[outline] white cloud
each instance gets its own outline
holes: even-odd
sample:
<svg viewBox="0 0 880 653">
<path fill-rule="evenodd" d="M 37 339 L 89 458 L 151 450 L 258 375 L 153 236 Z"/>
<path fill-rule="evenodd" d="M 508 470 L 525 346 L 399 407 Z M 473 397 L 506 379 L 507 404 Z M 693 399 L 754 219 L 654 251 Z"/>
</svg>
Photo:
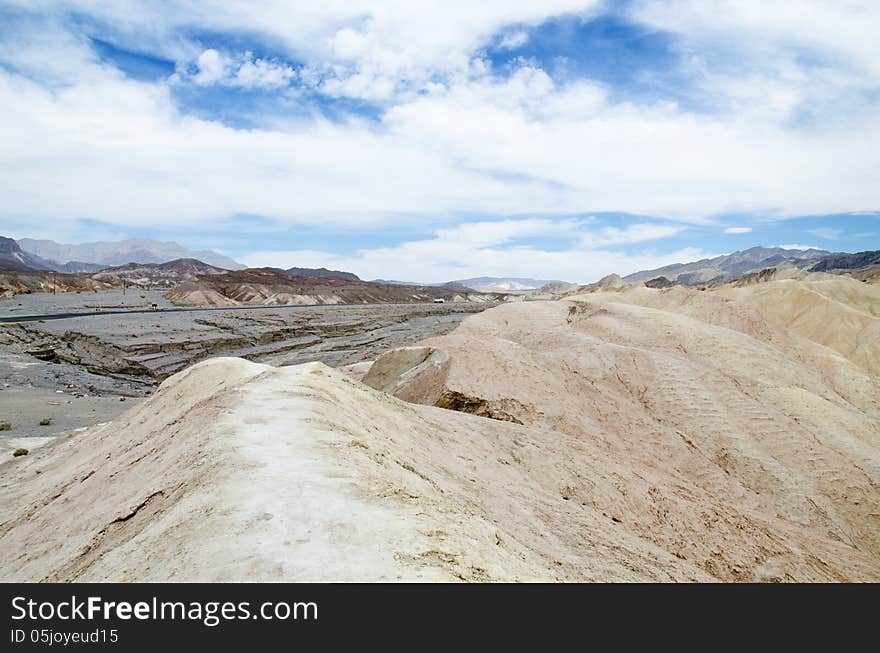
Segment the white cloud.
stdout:
<svg viewBox="0 0 880 653">
<path fill-rule="evenodd" d="M 828 2 L 824 0 L 800 0 L 796 2 L 767 2 L 763 0 L 638 0 L 627 10 L 631 17 L 652 29 L 662 30 L 676 36 L 679 51 L 687 54 L 680 66 L 679 75 L 704 94 L 704 100 L 747 119 L 784 124 L 803 122 L 826 129 L 834 125 L 844 130 L 863 115 L 876 113 L 876 92 L 880 84 L 880 41 L 875 37 L 876 25 L 880 23 L 880 3 L 873 1 Z"/>
<path fill-rule="evenodd" d="M 296 122 L 273 130 L 240 130 L 181 114 L 164 85 L 131 81 L 105 66 L 87 63 L 69 85 L 53 91 L 6 70 L 0 71 L 0 161 L 5 209 L 9 214 L 57 219 L 86 217 L 132 224 L 201 220 L 240 213 L 258 214 L 281 220 L 323 222 L 333 215 L 371 222 L 377 215 L 475 213 L 503 216 L 518 213 L 581 213 L 585 211 L 623 211 L 698 221 L 711 214 L 778 207 L 781 215 L 842 212 L 880 205 L 880 185 L 869 183 L 880 156 L 873 144 L 880 141 L 880 117 L 874 116 L 843 131 L 814 135 L 718 115 L 698 116 L 667 105 L 639 106 L 611 103 L 599 87 L 585 83 L 557 86 L 539 69 L 525 67 L 502 82 L 482 77 L 445 87 L 391 107 L 378 125 L 353 120 L 339 125 L 321 121 Z"/>
<path fill-rule="evenodd" d="M 528 35 L 525 31 L 519 30 L 507 34 L 502 38 L 498 46 L 503 49 L 515 49 L 523 45 L 528 42 Z"/>
<path fill-rule="evenodd" d="M 672 2 L 668 14 L 650 10 L 656 3 L 639 3 L 637 18 L 683 36 L 699 55 L 703 29 L 751 51 L 767 36 L 777 49 L 804 42 L 845 59 L 846 70 L 809 70 L 787 60 L 788 71 L 772 70 L 711 77 L 727 90 L 718 109 L 698 114 L 671 102 L 623 103 L 604 85 L 588 80 L 557 83 L 543 69 L 523 63 L 505 78 L 478 56 L 479 48 L 511 25 L 529 25 L 566 11 L 586 12 L 598 6 L 592 1 L 447 3 L 430 11 L 416 2 L 278 2 L 254 7 L 252 3 L 170 3 L 162 13 L 142 2 L 39 4 L 45 16 L 71 6 L 104 22 L 123 41 L 153 47 L 193 66 L 195 83 L 282 86 L 295 74 L 286 64 L 182 44 L 176 29 L 243 30 L 262 35 L 296 59 L 309 62 L 304 73 L 329 94 L 382 99 L 388 106 L 377 121 L 298 118 L 246 130 L 195 117 L 177 105 L 167 84 L 135 81 L 98 59 L 83 36 L 60 22 L 3 35 L 1 59 L 14 60 L 14 67 L 0 67 L 0 187 L 7 216 L 70 222 L 84 217 L 126 225 L 188 224 L 239 214 L 255 214 L 289 224 L 378 223 L 400 220 L 437 222 L 459 215 L 575 214 L 616 210 L 702 223 L 714 214 L 773 210 L 780 216 L 857 211 L 879 207 L 880 113 L 863 110 L 837 112 L 846 119 L 826 122 L 824 112 L 805 128 L 786 122 L 820 86 L 833 97 L 851 68 L 869 80 L 876 41 L 847 9 L 808 3 L 813 19 L 795 16 L 796 27 L 785 27 L 778 11 L 749 3 L 751 14 L 715 2 L 715 12 L 700 10 L 698 3 Z M 610 246 L 625 235 L 598 232 L 590 246 Z M 767 110 L 744 110 L 762 97 L 769 97 Z"/>
<path fill-rule="evenodd" d="M 695 248 L 686 248 L 663 254 L 648 252 L 628 254 L 617 251 L 603 250 L 554 252 L 525 247 L 504 249 L 477 249 L 441 247 L 416 247 L 405 245 L 400 247 L 361 251 L 352 256 L 342 256 L 327 252 L 311 250 L 291 251 L 258 251 L 238 259 L 250 266 L 271 265 L 281 267 L 323 267 L 352 271 L 364 279 L 386 278 L 431 283 L 482 276 L 512 276 L 557 279 L 580 283 L 593 282 L 610 273 L 627 274 L 680 262 L 697 260 L 718 255 Z"/>
<path fill-rule="evenodd" d="M 175 82 L 191 81 L 199 86 L 207 86 L 217 84 L 247 88 L 267 88 L 287 86 L 295 75 L 295 71 L 291 66 L 254 57 L 249 51 L 235 58 L 214 49 L 206 49 L 195 60 L 195 72 L 191 74 L 185 70 L 177 72 L 174 77 Z"/>
<path fill-rule="evenodd" d="M 814 245 L 792 244 L 782 244 L 780 245 L 772 245 L 769 247 L 776 247 L 784 249 L 793 250 L 802 250 L 819 249 L 823 249 Z"/>
<path fill-rule="evenodd" d="M 227 78 L 232 64 L 227 58 L 214 49 L 206 49 L 198 58 L 196 62 L 199 71 L 193 77 L 193 81 L 200 85 L 207 85 L 216 83 Z"/>
<path fill-rule="evenodd" d="M 585 248 L 596 248 L 616 245 L 637 243 L 661 239 L 675 235 L 683 231 L 686 227 L 678 225 L 647 223 L 635 223 L 624 228 L 612 227 L 604 227 L 593 232 L 584 234 L 581 238 L 581 242 Z"/>
<path fill-rule="evenodd" d="M 765 64 L 775 65 L 802 57 L 805 53 L 818 54 L 826 59 L 827 65 L 847 67 L 860 76 L 863 83 L 876 82 L 880 77 L 880 42 L 876 37 L 876 27 L 880 22 L 880 4 L 870 1 L 828 2 L 824 0 L 799 0 L 795 2 L 767 2 L 763 0 L 637 0 L 631 12 L 635 18 L 654 27 L 683 35 L 696 44 L 729 47 L 744 56 L 763 58 Z"/>
<path fill-rule="evenodd" d="M 237 70 L 234 80 L 234 85 L 250 88 L 256 87 L 265 88 L 286 86 L 295 75 L 294 69 L 289 66 L 260 59 L 245 61 Z"/>
<path fill-rule="evenodd" d="M 425 282 L 440 282 L 477 276 L 526 276 L 558 279 L 587 283 L 613 272 L 625 274 L 679 262 L 699 259 L 714 255 L 695 248 L 685 248 L 666 254 L 612 251 L 603 247 L 608 244 L 625 242 L 622 237 L 610 237 L 607 229 L 596 230 L 589 246 L 590 237 L 579 232 L 587 222 L 572 220 L 525 219 L 464 224 L 454 228 L 438 230 L 434 238 L 403 243 L 396 246 L 359 250 L 355 255 L 347 256 L 313 250 L 277 251 L 260 251 L 238 258 L 249 266 L 326 267 L 353 271 L 364 279 L 387 278 Z M 513 240 L 524 237 L 550 234 L 570 236 L 573 247 L 560 251 L 549 251 L 530 246 L 511 244 Z M 657 231 L 652 238 L 664 237 Z"/>
<path fill-rule="evenodd" d="M 574 219 L 555 220 L 536 218 L 495 221 L 485 221 L 465 223 L 451 228 L 439 229 L 433 241 L 444 246 L 463 244 L 471 248 L 489 247 L 506 243 L 512 240 L 536 236 L 565 235 L 573 237 L 577 234 L 578 228 L 591 221 Z"/>
<path fill-rule="evenodd" d="M 752 227 L 729 227 L 723 230 L 725 234 L 746 234 L 752 232 Z"/>
<path fill-rule="evenodd" d="M 198 53 L 179 34 L 195 27 L 216 33 L 239 32 L 259 35 L 274 47 L 284 51 L 292 60 L 316 62 L 317 66 L 340 77 L 340 81 L 354 75 L 369 80 L 382 80 L 398 89 L 419 89 L 435 77 L 467 74 L 473 53 L 509 25 L 530 26 L 562 13 L 587 17 L 603 3 L 599 0 L 482 0 L 478 3 L 388 0 L 262 0 L 258 2 L 167 0 L 161 7 L 133 0 L 97 3 L 92 0 L 7 0 L 11 5 L 53 16 L 69 11 L 92 17 L 138 49 L 157 49 L 165 56 L 188 64 Z"/>
<path fill-rule="evenodd" d="M 844 234 L 843 229 L 837 228 L 820 227 L 822 228 L 815 228 L 806 230 L 806 232 L 827 240 L 834 240 L 839 238 Z"/>
</svg>

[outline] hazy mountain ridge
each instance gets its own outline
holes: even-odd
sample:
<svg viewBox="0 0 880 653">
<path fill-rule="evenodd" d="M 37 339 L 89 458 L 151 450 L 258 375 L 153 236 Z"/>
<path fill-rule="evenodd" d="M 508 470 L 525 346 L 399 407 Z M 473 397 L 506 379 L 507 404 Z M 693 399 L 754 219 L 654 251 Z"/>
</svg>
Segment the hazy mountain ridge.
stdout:
<svg viewBox="0 0 880 653">
<path fill-rule="evenodd" d="M 520 292 L 537 290 L 549 284 L 556 284 L 573 285 L 563 281 L 553 280 L 542 280 L 530 278 L 508 277 L 479 277 L 475 278 L 453 280 L 448 282 L 422 284 L 415 282 L 380 279 L 372 280 L 376 283 L 398 285 L 432 287 L 443 287 L 461 289 L 469 289 L 480 292 Z"/>
<path fill-rule="evenodd" d="M 478 278 L 461 279 L 454 281 L 479 291 L 495 291 L 499 292 L 512 291 L 525 291 L 536 290 L 548 284 L 566 283 L 558 280 L 544 280 L 531 278 L 509 277 L 476 277 Z"/>
<path fill-rule="evenodd" d="M 60 263 L 23 250 L 17 242 L 13 239 L 0 236 L 1 241 L 0 248 L 0 269 L 7 271 L 25 272 L 32 271 L 52 271 L 69 274 L 89 273 L 98 271 L 104 268 L 104 265 L 77 261 L 72 261 L 65 263 Z"/>
<path fill-rule="evenodd" d="M 85 264 L 96 264 L 104 267 L 126 265 L 133 262 L 142 264 L 153 263 L 164 263 L 179 259 L 196 259 L 216 267 L 227 269 L 243 269 L 245 266 L 222 254 L 209 250 L 198 251 L 190 250 L 175 242 L 140 238 L 117 241 L 100 241 L 78 244 L 64 244 L 49 240 L 22 238 L 17 243 L 23 251 L 60 265 L 81 262 Z"/>
<path fill-rule="evenodd" d="M 43 259 L 23 251 L 14 239 L 0 236 L 0 297 L 5 298 L 24 293 L 57 291 L 61 292 L 106 289 L 112 285 L 81 274 L 70 274 L 50 268 Z"/>
<path fill-rule="evenodd" d="M 22 250 L 18 243 L 14 240 L 6 237 L 0 236 L 0 270 L 22 272 L 37 270 L 46 270 L 50 269 L 44 260 L 39 257 Z"/>
<path fill-rule="evenodd" d="M 624 277 L 625 281 L 644 281 L 663 276 L 674 282 L 685 285 L 696 285 L 721 283 L 738 279 L 748 274 L 755 273 L 769 267 L 805 269 L 815 264 L 817 260 L 830 256 L 830 252 L 814 249 L 804 250 L 775 247 L 753 247 L 748 249 L 712 258 L 691 262 L 674 264 L 650 270 L 640 271 Z"/>
<path fill-rule="evenodd" d="M 103 264 L 97 263 L 88 263 L 80 261 L 72 261 L 65 263 L 59 263 L 53 260 L 43 259 L 48 267 L 53 270 L 60 272 L 72 274 L 92 273 L 101 271 L 107 267 Z"/>
<path fill-rule="evenodd" d="M 389 285 L 419 287 L 445 288 L 465 292 L 473 292 L 476 290 L 456 281 L 437 283 L 430 283 L 420 284 L 416 282 L 412 282 L 396 280 L 374 279 L 370 283 Z"/>
</svg>

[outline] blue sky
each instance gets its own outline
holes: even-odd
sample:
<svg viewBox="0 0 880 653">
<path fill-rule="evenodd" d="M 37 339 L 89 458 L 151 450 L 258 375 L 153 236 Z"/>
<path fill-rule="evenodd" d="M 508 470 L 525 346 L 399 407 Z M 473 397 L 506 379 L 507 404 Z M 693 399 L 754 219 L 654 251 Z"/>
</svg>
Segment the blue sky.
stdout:
<svg viewBox="0 0 880 653">
<path fill-rule="evenodd" d="M 72 242 L 140 236 L 174 240 L 196 249 L 213 248 L 253 265 L 344 267 L 364 276 L 434 281 L 481 275 L 517 275 L 580 281 L 760 245 L 801 245 L 845 252 L 879 248 L 880 233 L 880 48 L 871 27 L 880 23 L 876 3 L 798 2 L 795 8 L 752 0 L 498 1 L 440 8 L 419 2 L 275 2 L 154 3 L 4 0 L 0 2 L 0 197 L 0 233 Z"/>
</svg>

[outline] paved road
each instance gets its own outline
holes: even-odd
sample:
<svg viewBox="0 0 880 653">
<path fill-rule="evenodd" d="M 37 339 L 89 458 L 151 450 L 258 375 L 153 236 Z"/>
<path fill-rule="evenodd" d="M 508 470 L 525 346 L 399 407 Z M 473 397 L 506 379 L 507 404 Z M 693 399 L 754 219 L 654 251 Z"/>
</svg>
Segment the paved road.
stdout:
<svg viewBox="0 0 880 653">
<path fill-rule="evenodd" d="M 16 316 L 8 316 L 0 317 L 0 323 L 14 323 L 77 318 L 97 316 L 132 314 L 214 311 L 255 310 L 297 309 L 319 307 L 323 308 L 346 307 L 391 306 L 399 306 L 416 304 L 420 302 L 408 302 L 406 303 L 392 303 L 370 304 L 357 303 L 349 304 L 321 304 L 299 305 L 270 305 L 219 307 L 189 307 L 142 309 L 110 310 L 97 310 L 90 312 L 72 312 Z"/>
</svg>

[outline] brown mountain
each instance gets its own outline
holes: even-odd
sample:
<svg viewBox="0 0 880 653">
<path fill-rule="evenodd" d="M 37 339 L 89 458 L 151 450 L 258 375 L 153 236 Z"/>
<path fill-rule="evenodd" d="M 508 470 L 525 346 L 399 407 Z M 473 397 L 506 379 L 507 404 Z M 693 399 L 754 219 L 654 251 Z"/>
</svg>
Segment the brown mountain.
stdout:
<svg viewBox="0 0 880 653">
<path fill-rule="evenodd" d="M 8 298 L 20 294 L 24 294 L 44 292 L 68 292 L 102 290 L 112 288 L 115 284 L 90 278 L 86 275 L 58 273 L 51 271 L 40 270 L 18 271 L 0 270 L 0 298 Z"/>
<path fill-rule="evenodd" d="M 299 275 L 273 268 L 253 268 L 210 275 L 200 275 L 177 286 L 166 295 L 173 302 L 183 305 L 242 305 L 376 303 L 424 302 L 439 299 L 446 301 L 507 301 L 507 295 L 503 293 L 486 293 L 464 292 L 444 287 L 422 286 L 406 286 L 366 282 L 348 273 Z"/>
<path fill-rule="evenodd" d="M 182 282 L 193 279 L 201 275 L 208 276 L 223 273 L 227 271 L 195 259 L 185 258 L 162 263 L 150 263 L 146 264 L 134 263 L 107 268 L 90 276 L 94 279 L 119 284 L 124 280 L 126 284 L 146 287 L 153 286 L 172 287 Z"/>
<path fill-rule="evenodd" d="M 331 270 L 322 267 L 317 269 L 293 267 L 286 270 L 286 272 L 294 276 L 313 277 L 318 277 L 332 279 L 338 279 L 356 282 L 362 281 L 358 276 L 350 272 Z"/>
<path fill-rule="evenodd" d="M 867 251 L 850 254 L 834 254 L 819 260 L 809 271 L 823 271 L 835 273 L 845 273 L 860 280 L 877 282 L 880 278 L 880 250 Z"/>
</svg>

